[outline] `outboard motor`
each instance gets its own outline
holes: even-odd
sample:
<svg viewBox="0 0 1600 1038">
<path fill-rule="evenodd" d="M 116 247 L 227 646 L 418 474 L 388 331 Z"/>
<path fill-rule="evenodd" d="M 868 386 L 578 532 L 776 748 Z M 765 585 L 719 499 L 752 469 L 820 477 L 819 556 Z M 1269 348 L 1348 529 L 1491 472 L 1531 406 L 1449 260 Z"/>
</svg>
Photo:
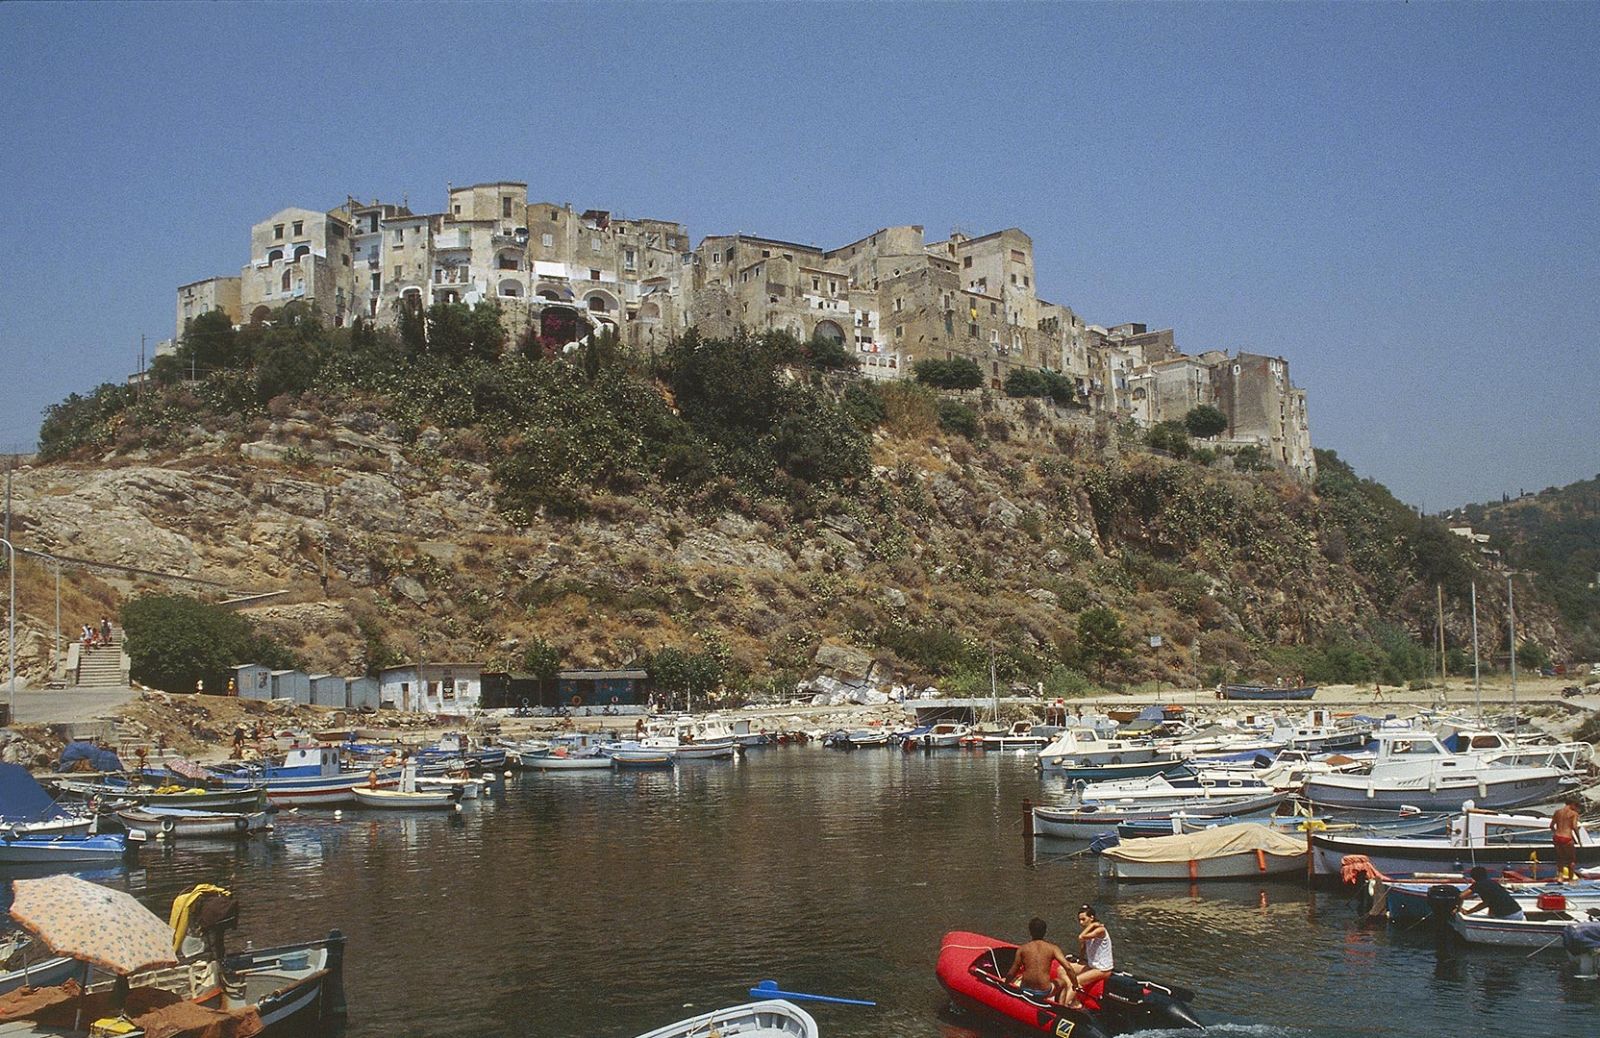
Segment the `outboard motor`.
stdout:
<svg viewBox="0 0 1600 1038">
<path fill-rule="evenodd" d="M 1136 1029 L 1205 1029 L 1187 1006 L 1195 994 L 1187 989 L 1171 987 L 1136 977 L 1129 973 L 1117 972 L 1107 978 L 1101 1011 L 1121 1016 L 1130 1026 L 1119 1030 Z"/>
<path fill-rule="evenodd" d="M 1460 902 L 1460 890 L 1451 884 L 1436 884 L 1429 887 L 1425 895 L 1430 911 L 1430 915 L 1436 926 L 1444 926 L 1458 909 Z"/>
</svg>

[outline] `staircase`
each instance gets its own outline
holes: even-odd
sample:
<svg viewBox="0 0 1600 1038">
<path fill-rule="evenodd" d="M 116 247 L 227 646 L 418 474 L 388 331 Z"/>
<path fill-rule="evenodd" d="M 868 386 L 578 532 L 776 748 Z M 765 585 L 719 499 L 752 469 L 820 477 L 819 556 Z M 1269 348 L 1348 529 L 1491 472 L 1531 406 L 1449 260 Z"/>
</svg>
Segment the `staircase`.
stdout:
<svg viewBox="0 0 1600 1038">
<path fill-rule="evenodd" d="M 122 644 L 122 631 L 113 627 L 112 636 L 109 642 L 91 647 L 80 647 L 77 669 L 73 687 L 86 688 L 120 687 L 127 685 L 127 663 Z"/>
</svg>

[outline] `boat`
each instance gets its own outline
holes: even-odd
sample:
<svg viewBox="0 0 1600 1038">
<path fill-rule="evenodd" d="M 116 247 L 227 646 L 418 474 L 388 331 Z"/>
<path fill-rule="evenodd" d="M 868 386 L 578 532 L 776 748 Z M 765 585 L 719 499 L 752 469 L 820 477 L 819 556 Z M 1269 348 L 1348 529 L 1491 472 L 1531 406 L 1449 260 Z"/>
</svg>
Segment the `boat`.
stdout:
<svg viewBox="0 0 1600 1038">
<path fill-rule="evenodd" d="M 507 749 L 502 746 L 489 745 L 465 732 L 447 732 L 440 737 L 433 746 L 423 748 L 416 756 L 420 774 L 441 774 L 465 768 L 471 770 L 487 769 L 498 770 L 505 766 L 507 759 Z"/>
<path fill-rule="evenodd" d="M 95 820 L 91 812 L 70 810 L 55 801 L 39 782 L 20 764 L 0 763 L 0 832 L 21 836 L 83 835 L 89 833 Z"/>
<path fill-rule="evenodd" d="M 1105 849 L 1100 858 L 1101 874 L 1120 881 L 1199 880 L 1255 879 L 1306 870 L 1306 841 L 1258 823 L 1243 822 L 1199 832 L 1135 840 Z"/>
<path fill-rule="evenodd" d="M 1130 823 L 1160 824 L 1168 835 L 1174 832 L 1175 819 L 1218 819 L 1229 816 L 1245 816 L 1270 813 L 1287 799 L 1287 792 L 1267 791 L 1259 795 L 1249 797 L 1199 798 L 1151 807 L 1090 802 L 1061 806 L 1038 805 L 1033 808 L 1033 826 L 1036 835 L 1074 839 L 1088 839 Z"/>
<path fill-rule="evenodd" d="M 1450 921 L 1451 928 L 1468 943 L 1501 946 L 1543 949 L 1558 947 L 1567 927 L 1576 924 L 1590 923 L 1600 919 L 1600 910 L 1592 910 L 1585 913 L 1566 911 L 1535 911 L 1527 911 L 1523 919 L 1490 917 L 1485 914 L 1454 913 Z"/>
<path fill-rule="evenodd" d="M 87 971 L 85 963 L 66 956 L 56 955 L 26 933 L 19 932 L 8 935 L 4 944 L 0 944 L 0 994 L 26 987 L 44 987 L 58 985 L 70 979 L 83 978 Z"/>
<path fill-rule="evenodd" d="M 543 756 L 523 758 L 523 766 L 532 770 L 553 771 L 610 770 L 613 766 L 613 758 L 609 756 L 599 747 L 590 747 L 569 752 L 565 747 L 556 747 Z"/>
<path fill-rule="evenodd" d="M 962 739 L 971 734 L 971 726 L 957 722 L 939 722 L 927 726 L 908 735 L 904 745 L 909 749 L 929 749 L 959 748 Z"/>
<path fill-rule="evenodd" d="M 1051 736 L 1037 731 L 1038 726 L 1034 721 L 1020 720 L 1012 723 L 1008 728 L 1001 730 L 975 730 L 961 743 L 972 746 L 974 739 L 984 750 L 1040 749 L 1051 742 Z"/>
<path fill-rule="evenodd" d="M 393 788 L 399 780 L 399 769 L 387 769 L 350 771 L 342 769 L 338 747 L 310 745 L 293 747 L 287 753 L 283 763 L 264 766 L 216 766 L 209 770 L 223 788 L 237 790 L 264 788 L 269 802 L 281 806 L 332 806 L 354 801 L 353 789 L 359 785 L 370 789 L 374 778 L 379 788 Z"/>
<path fill-rule="evenodd" d="M 1460 896 L 1470 885 L 1470 879 L 1440 874 L 1390 880 L 1386 890 L 1382 890 L 1384 909 L 1391 921 L 1406 923 L 1414 922 L 1434 915 L 1437 907 L 1443 905 L 1452 910 L 1457 906 Z M 1565 911 L 1583 914 L 1592 909 L 1600 910 L 1600 882 L 1585 880 L 1567 883 L 1519 881 L 1502 872 L 1498 881 L 1526 911 Z"/>
<path fill-rule="evenodd" d="M 239 837 L 269 829 L 269 816 L 265 811 L 251 814 L 158 807 L 136 807 L 119 810 L 115 815 L 129 831 L 140 831 L 150 838 L 211 837 Z"/>
<path fill-rule="evenodd" d="M 1224 684 L 1221 689 L 1220 698 L 1229 700 L 1250 701 L 1300 701 L 1312 699 L 1317 691 L 1317 686 L 1289 688 L 1274 686 L 1239 684 Z"/>
<path fill-rule="evenodd" d="M 1073 785 L 1073 801 L 1078 804 L 1095 804 L 1105 807 L 1181 810 L 1189 808 L 1192 802 L 1245 802 L 1252 799 L 1276 795 L 1283 792 L 1249 775 L 1210 776 L 1197 773 L 1185 766 L 1161 774 L 1139 778 L 1092 783 L 1078 782 Z"/>
<path fill-rule="evenodd" d="M 425 791 L 418 789 L 417 761 L 407 761 L 402 770 L 398 788 L 392 789 L 383 788 L 374 780 L 370 786 L 355 786 L 352 792 L 357 803 L 364 807 L 394 810 L 458 810 L 462 792 L 457 786 Z"/>
<path fill-rule="evenodd" d="M 1174 754 L 1158 752 L 1153 743 L 1104 738 L 1093 729 L 1085 726 L 1075 726 L 1068 729 L 1040 750 L 1037 763 L 1042 772 L 1070 770 L 1081 772 L 1087 769 L 1125 765 L 1138 765 L 1151 767 L 1143 774 L 1153 774 L 1175 766 L 1180 762 Z"/>
<path fill-rule="evenodd" d="M 1562 769 L 1545 766 L 1531 767 L 1496 764 L 1474 754 L 1452 754 L 1435 735 L 1424 732 L 1376 732 L 1377 756 L 1366 774 L 1336 773 L 1309 776 L 1305 784 L 1305 797 L 1319 806 L 1397 808 L 1410 805 L 1425 810 L 1456 810 L 1466 799 L 1485 809 L 1509 809 L 1554 801 L 1575 784 Z"/>
<path fill-rule="evenodd" d="M 480 778 L 457 776 L 424 776 L 419 774 L 416 780 L 417 789 L 422 791 L 445 790 L 457 790 L 461 800 L 475 800 L 480 798 L 486 785 L 491 785 L 492 781 Z"/>
<path fill-rule="evenodd" d="M 54 783 L 58 790 L 86 798 L 95 798 L 107 804 L 118 806 L 178 807 L 198 810 L 251 812 L 263 810 L 267 805 L 265 785 L 225 789 L 215 789 L 179 784 L 154 785 L 126 780 L 91 782 L 58 778 Z"/>
<path fill-rule="evenodd" d="M 954 931 L 944 934 L 935 970 L 937 979 L 957 1007 L 1012 1027 L 1057 1038 L 1101 1038 L 1149 1029 L 1204 1029 L 1188 1008 L 1194 993 L 1118 971 L 1108 978 L 1096 1008 L 1071 1008 L 1007 983 L 1017 946 L 972 932 Z"/>
<path fill-rule="evenodd" d="M 786 1000 L 774 999 L 735 1006 L 703 1014 L 647 1032 L 638 1038 L 707 1038 L 711 1036 L 726 1036 L 730 1038 L 818 1038 L 819 1030 L 813 1018 L 801 1008 Z"/>
<path fill-rule="evenodd" d="M 35 836 L 0 833 L 0 864 L 51 864 L 72 865 L 97 862 L 106 863 L 120 862 L 134 853 L 144 838 L 142 831 L 126 834 L 86 834 Z"/>
<path fill-rule="evenodd" d="M 1316 872 L 1320 875 L 1341 875 L 1343 859 L 1351 855 L 1364 855 L 1376 870 L 1388 875 L 1446 872 L 1457 876 L 1475 865 L 1515 866 L 1519 873 L 1534 879 L 1541 863 L 1553 869 L 1554 851 L 1549 818 L 1537 815 L 1506 814 L 1478 809 L 1467 802 L 1466 809 L 1452 819 L 1447 833 L 1439 835 L 1317 832 L 1311 833 Z M 1592 829 L 1581 825 L 1577 832 L 1576 856 L 1580 865 L 1600 865 L 1600 840 Z"/>
<path fill-rule="evenodd" d="M 1371 728 L 1358 725 L 1339 725 L 1334 722 L 1330 711 L 1315 708 L 1298 724 L 1276 723 L 1269 738 L 1276 742 L 1281 743 L 1286 751 L 1303 751 L 1307 753 L 1327 753 L 1344 750 L 1358 750 L 1365 746 L 1371 735 Z"/>
<path fill-rule="evenodd" d="M 624 743 L 606 751 L 615 767 L 630 768 L 663 768 L 674 766 L 676 754 L 674 750 L 639 746 L 637 743 Z"/>
</svg>

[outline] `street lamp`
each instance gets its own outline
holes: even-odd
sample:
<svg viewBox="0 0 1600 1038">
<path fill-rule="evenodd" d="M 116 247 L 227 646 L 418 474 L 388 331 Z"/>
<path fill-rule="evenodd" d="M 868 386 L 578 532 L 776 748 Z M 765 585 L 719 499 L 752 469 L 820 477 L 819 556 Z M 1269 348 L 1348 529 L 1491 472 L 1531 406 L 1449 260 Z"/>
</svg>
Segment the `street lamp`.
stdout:
<svg viewBox="0 0 1600 1038">
<path fill-rule="evenodd" d="M 8 696 L 9 724 L 15 724 L 15 630 L 16 608 L 15 579 L 15 548 L 9 540 L 0 537 L 0 544 L 6 549 L 8 560 L 9 592 L 8 621 Z"/>
</svg>

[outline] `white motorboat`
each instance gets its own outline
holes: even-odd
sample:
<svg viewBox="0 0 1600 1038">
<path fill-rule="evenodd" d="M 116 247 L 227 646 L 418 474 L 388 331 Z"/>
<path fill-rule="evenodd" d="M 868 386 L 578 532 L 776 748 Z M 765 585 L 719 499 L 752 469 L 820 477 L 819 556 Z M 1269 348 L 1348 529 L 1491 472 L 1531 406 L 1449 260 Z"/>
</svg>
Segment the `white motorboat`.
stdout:
<svg viewBox="0 0 1600 1038">
<path fill-rule="evenodd" d="M 1525 911 L 1523 919 L 1497 918 L 1482 914 L 1455 913 L 1451 918 L 1451 928 L 1469 943 L 1514 947 L 1547 948 L 1559 948 L 1564 930 L 1571 924 L 1591 922 L 1600 917 L 1600 910 L 1591 910 L 1585 913 L 1566 911 L 1533 911 Z"/>
<path fill-rule="evenodd" d="M 1244 802 L 1281 792 L 1249 775 L 1205 776 L 1180 769 L 1176 772 L 1128 779 L 1080 784 L 1074 787 L 1073 802 L 1080 805 L 1094 804 L 1103 807 L 1161 809 L 1181 810 L 1195 802 Z"/>
<path fill-rule="evenodd" d="M 1359 807 L 1396 809 L 1409 805 L 1425 810 L 1453 810 L 1469 799 L 1482 808 L 1501 810 L 1549 802 L 1573 786 L 1565 771 L 1551 766 L 1528 767 L 1497 764 L 1476 754 L 1452 754 L 1437 737 L 1427 733 L 1379 733 L 1377 757 L 1367 774 L 1330 774 L 1310 776 L 1305 785 L 1305 797 L 1322 807 Z"/>
<path fill-rule="evenodd" d="M 461 776 L 425 776 L 419 774 L 416 781 L 417 789 L 423 791 L 456 789 L 460 791 L 460 799 L 466 800 L 480 799 L 486 784 L 486 779 Z"/>
<path fill-rule="evenodd" d="M 1158 753 L 1153 743 L 1105 738 L 1088 726 L 1075 726 L 1068 729 L 1039 751 L 1038 764 L 1042 771 L 1129 764 L 1142 764 L 1163 761 L 1178 762 L 1170 753 Z"/>
<path fill-rule="evenodd" d="M 801 1008 L 786 1000 L 776 999 L 744 1004 L 703 1014 L 648 1032 L 638 1038 L 707 1038 L 712 1035 L 727 1038 L 818 1038 L 819 1030 L 813 1018 Z"/>
<path fill-rule="evenodd" d="M 1329 711 L 1315 708 L 1298 724 L 1276 724 L 1270 736 L 1273 741 L 1281 743 L 1286 751 L 1303 751 L 1309 753 L 1325 753 L 1340 751 L 1360 750 L 1370 738 L 1371 726 L 1340 726 L 1334 723 Z"/>
<path fill-rule="evenodd" d="M 1312 835 L 1316 869 L 1321 875 L 1339 875 L 1345 855 L 1365 855 L 1378 870 L 1390 875 L 1425 872 L 1462 873 L 1474 865 L 1511 865 L 1531 876 L 1539 863 L 1554 863 L 1555 857 L 1549 817 L 1528 814 L 1510 814 L 1480 810 L 1467 801 L 1462 812 L 1451 822 L 1448 832 L 1440 835 L 1372 832 L 1348 834 L 1320 830 Z M 1600 834 L 1585 826 L 1578 827 L 1575 853 L 1580 865 L 1600 865 Z"/>
<path fill-rule="evenodd" d="M 917 747 L 927 749 L 958 748 L 962 739 L 971 734 L 971 726 L 963 723 L 955 722 L 939 722 L 930 726 L 927 731 L 915 737 Z"/>
<path fill-rule="evenodd" d="M 1223 818 L 1265 814 L 1277 808 L 1289 795 L 1283 792 L 1269 790 L 1257 797 L 1243 798 L 1192 799 L 1178 804 L 1155 807 L 1090 804 L 1067 806 L 1035 805 L 1032 810 L 1035 835 L 1074 839 L 1090 839 L 1111 831 L 1124 822 L 1163 820 L 1172 823 L 1176 817 L 1179 830 L 1184 819 Z"/>
<path fill-rule="evenodd" d="M 1120 881 L 1257 879 L 1269 876 L 1305 871 L 1307 851 L 1305 841 L 1258 823 L 1243 822 L 1195 832 L 1125 841 L 1103 851 L 1100 857 L 1100 873 Z"/>
<path fill-rule="evenodd" d="M 385 809 L 416 810 L 449 810 L 457 807 L 460 796 L 458 791 L 452 790 L 430 791 L 407 791 L 356 787 L 352 791 L 358 804 L 365 807 Z"/>
<path fill-rule="evenodd" d="M 547 754 L 539 757 L 525 758 L 524 766 L 532 770 L 543 771 L 581 771 L 610 770 L 613 765 L 613 759 L 597 746 L 569 752 L 562 748 L 558 748 Z"/>
<path fill-rule="evenodd" d="M 978 731 L 968 736 L 967 743 L 970 745 L 974 736 L 980 737 L 982 749 L 990 750 L 1040 749 L 1050 743 L 1050 737 L 1036 732 L 1037 725 L 1034 721 L 1020 720 L 1011 724 L 1007 729 L 1000 731 Z"/>
</svg>

